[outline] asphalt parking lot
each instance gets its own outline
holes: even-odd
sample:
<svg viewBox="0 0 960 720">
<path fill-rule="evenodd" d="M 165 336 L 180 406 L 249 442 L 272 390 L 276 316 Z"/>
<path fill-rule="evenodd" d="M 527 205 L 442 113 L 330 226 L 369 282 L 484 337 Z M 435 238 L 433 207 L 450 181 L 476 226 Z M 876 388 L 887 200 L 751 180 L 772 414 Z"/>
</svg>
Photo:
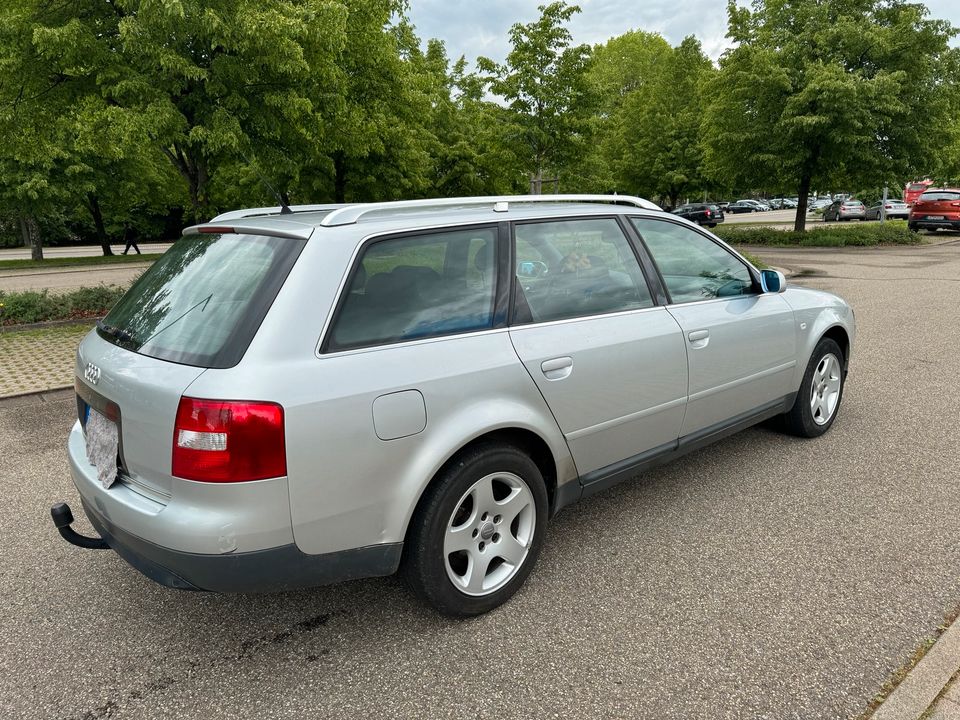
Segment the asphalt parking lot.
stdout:
<svg viewBox="0 0 960 720">
<path fill-rule="evenodd" d="M 759 252 L 768 263 L 800 271 L 799 283 L 840 293 L 856 308 L 859 334 L 841 414 L 829 434 L 811 442 L 786 437 L 766 428 L 752 429 L 570 508 L 552 522 L 540 563 L 520 593 L 506 606 L 474 621 L 451 621 L 420 606 L 396 579 L 372 580 L 273 596 L 224 596 L 167 590 L 144 579 L 111 552 L 81 550 L 62 542 L 49 520 L 48 506 L 61 498 L 80 507 L 68 476 L 63 444 L 76 409 L 72 399 L 0 410 L 5 510 L 0 518 L 0 598 L 0 704 L 10 718 L 345 718 L 412 717 L 851 718 L 859 715 L 884 682 L 960 601 L 960 322 L 960 243 L 927 247 Z"/>
</svg>

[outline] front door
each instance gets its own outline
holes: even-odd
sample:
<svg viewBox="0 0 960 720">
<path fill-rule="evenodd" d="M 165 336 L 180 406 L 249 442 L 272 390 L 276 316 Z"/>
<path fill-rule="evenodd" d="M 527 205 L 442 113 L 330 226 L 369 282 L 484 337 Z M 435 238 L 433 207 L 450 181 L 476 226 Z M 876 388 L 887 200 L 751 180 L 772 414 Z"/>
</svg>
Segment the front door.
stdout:
<svg viewBox="0 0 960 720">
<path fill-rule="evenodd" d="M 670 298 L 669 311 L 682 328 L 688 356 L 689 384 L 687 408 L 680 437 L 711 431 L 781 400 L 797 389 L 792 387 L 796 362 L 796 335 L 793 311 L 781 295 L 761 292 L 746 265 L 735 255 L 713 239 L 683 224 L 662 220 L 635 218 L 633 223 L 659 269 Z"/>
</svg>

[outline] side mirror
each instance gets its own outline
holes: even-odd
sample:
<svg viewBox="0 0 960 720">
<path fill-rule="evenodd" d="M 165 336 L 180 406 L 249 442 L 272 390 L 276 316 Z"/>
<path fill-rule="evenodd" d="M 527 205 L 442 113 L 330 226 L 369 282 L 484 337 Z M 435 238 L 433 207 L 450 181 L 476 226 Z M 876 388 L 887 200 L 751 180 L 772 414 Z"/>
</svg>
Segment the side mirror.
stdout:
<svg viewBox="0 0 960 720">
<path fill-rule="evenodd" d="M 544 262 L 538 261 L 523 261 L 517 264 L 517 277 L 528 279 L 541 277 L 548 273 L 548 267 Z"/>
<path fill-rule="evenodd" d="M 783 273 L 778 271 L 768 270 L 761 270 L 761 284 L 763 292 L 770 293 L 783 293 L 786 289 L 786 279 Z"/>
</svg>

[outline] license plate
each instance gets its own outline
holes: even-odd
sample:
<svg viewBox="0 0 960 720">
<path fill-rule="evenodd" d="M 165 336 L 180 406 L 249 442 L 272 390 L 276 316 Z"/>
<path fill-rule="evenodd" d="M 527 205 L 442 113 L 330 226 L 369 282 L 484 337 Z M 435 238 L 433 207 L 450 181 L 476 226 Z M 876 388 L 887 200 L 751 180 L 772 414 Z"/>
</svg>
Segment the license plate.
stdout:
<svg viewBox="0 0 960 720">
<path fill-rule="evenodd" d="M 119 443 L 118 425 L 88 405 L 87 410 L 87 420 L 85 424 L 86 436 L 86 449 L 89 462 L 97 469 L 98 479 L 104 488 L 108 488 L 115 482 L 117 475 L 117 462 Z"/>
<path fill-rule="evenodd" d="M 929 215 L 925 217 L 928 220 L 944 220 L 946 216 L 937 216 Z"/>
</svg>

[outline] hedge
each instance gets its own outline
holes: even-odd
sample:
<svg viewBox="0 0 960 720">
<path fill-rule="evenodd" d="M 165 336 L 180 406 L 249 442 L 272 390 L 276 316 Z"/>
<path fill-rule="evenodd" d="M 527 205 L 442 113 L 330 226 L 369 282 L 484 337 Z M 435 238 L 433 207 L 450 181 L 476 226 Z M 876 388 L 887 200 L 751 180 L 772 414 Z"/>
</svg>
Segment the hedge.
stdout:
<svg viewBox="0 0 960 720">
<path fill-rule="evenodd" d="M 53 320 L 78 319 L 103 316 L 115 304 L 127 289 L 114 286 L 83 287 L 71 292 L 59 294 L 51 294 L 46 290 L 41 291 L 7 292 L 0 291 L 0 325 L 13 325 Z"/>
<path fill-rule="evenodd" d="M 790 230 L 779 230 L 767 227 L 739 227 L 735 225 L 720 225 L 712 229 L 714 233 L 727 242 L 740 245 L 771 245 L 832 247 L 853 246 L 900 245 L 920 244 L 921 239 L 919 234 L 908 229 L 906 221 L 888 221 L 882 224 L 878 222 L 858 222 L 854 224 L 841 224 L 815 227 L 802 232 Z"/>
</svg>

